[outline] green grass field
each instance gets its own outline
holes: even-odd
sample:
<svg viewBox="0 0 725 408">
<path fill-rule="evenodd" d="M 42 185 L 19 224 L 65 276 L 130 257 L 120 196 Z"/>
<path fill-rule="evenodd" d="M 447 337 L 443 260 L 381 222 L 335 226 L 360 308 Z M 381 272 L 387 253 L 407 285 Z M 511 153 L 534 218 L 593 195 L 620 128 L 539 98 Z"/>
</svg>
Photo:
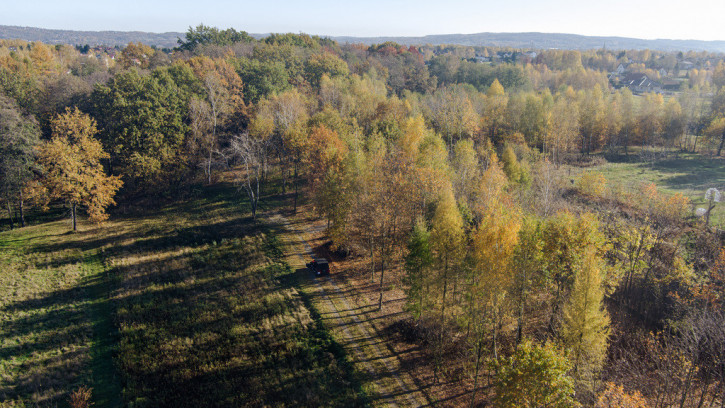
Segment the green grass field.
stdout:
<svg viewBox="0 0 725 408">
<path fill-rule="evenodd" d="M 367 402 L 343 348 L 334 341 L 312 306 L 298 290 L 300 276 L 287 265 L 274 229 L 249 217 L 242 197 L 231 184 L 201 188 L 197 197 L 155 210 L 136 211 L 134 215 L 116 216 L 102 226 L 82 224 L 79 233 L 69 233 L 66 219 L 0 233 L 0 402 L 1 407 L 30 406 L 67 407 L 68 392 L 82 385 L 92 387 L 95 407 L 301 406 L 362 406 Z M 266 208 L 281 205 L 281 199 L 267 198 Z"/>
<path fill-rule="evenodd" d="M 620 156 L 609 162 L 589 169 L 602 172 L 606 177 L 608 185 L 627 188 L 634 187 L 640 183 L 655 183 L 663 192 L 672 193 L 681 193 L 690 198 L 695 207 L 705 206 L 704 194 L 707 189 L 713 187 L 721 190 L 725 188 L 725 160 L 717 158 L 711 158 L 696 154 L 681 154 L 650 162 L 643 162 L 638 160 L 636 155 L 632 154 L 628 161 L 624 156 Z M 721 227 L 725 226 L 725 202 L 713 209 L 711 217 L 711 224 Z"/>
</svg>

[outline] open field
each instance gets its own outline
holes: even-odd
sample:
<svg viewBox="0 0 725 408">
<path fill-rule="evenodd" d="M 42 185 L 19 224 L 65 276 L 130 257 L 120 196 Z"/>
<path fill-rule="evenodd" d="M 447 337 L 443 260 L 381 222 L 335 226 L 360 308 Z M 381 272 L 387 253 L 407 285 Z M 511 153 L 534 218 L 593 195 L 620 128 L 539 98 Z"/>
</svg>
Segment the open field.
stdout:
<svg viewBox="0 0 725 408">
<path fill-rule="evenodd" d="M 201 195 L 154 210 L 133 210 L 100 227 L 82 223 L 79 233 L 68 233 L 68 221 L 59 221 L 0 233 L 0 314 L 2 327 L 0 341 L 0 406 L 66 406 L 68 392 L 82 385 L 92 387 L 95 406 L 362 406 L 367 400 L 343 348 L 333 339 L 312 305 L 296 290 L 300 277 L 284 260 L 281 244 L 266 223 L 252 220 L 234 187 L 224 184 L 204 188 Z M 280 205 L 272 197 L 266 203 Z"/>
<path fill-rule="evenodd" d="M 608 185 L 627 188 L 643 183 L 653 183 L 665 192 L 670 193 L 681 193 L 690 198 L 695 208 L 705 206 L 704 193 L 709 188 L 714 187 L 722 190 L 725 186 L 725 160 L 718 158 L 711 158 L 697 154 L 681 154 L 650 162 L 639 161 L 637 155 L 631 154 L 629 158 L 619 156 L 604 164 L 588 168 L 592 170 L 599 171 L 605 175 Z M 711 224 L 721 227 L 725 226 L 725 206 L 716 206 L 712 213 Z"/>
</svg>

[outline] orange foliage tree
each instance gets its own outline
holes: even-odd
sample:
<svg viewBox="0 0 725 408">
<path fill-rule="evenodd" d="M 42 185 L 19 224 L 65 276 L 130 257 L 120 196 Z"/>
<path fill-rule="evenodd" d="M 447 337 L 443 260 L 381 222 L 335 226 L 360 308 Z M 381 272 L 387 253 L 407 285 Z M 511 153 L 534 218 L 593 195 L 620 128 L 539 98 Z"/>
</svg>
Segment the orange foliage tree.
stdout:
<svg viewBox="0 0 725 408">
<path fill-rule="evenodd" d="M 122 184 L 119 176 L 107 176 L 99 160 L 110 157 L 102 148 L 102 144 L 93 137 L 97 132 L 95 121 L 87 115 L 82 113 L 76 108 L 72 110 L 67 108 L 65 113 L 59 115 L 51 121 L 52 138 L 40 147 L 38 153 L 39 163 L 44 167 L 45 173 L 42 183 L 48 194 L 48 198 L 66 202 L 71 206 L 73 230 L 77 230 L 76 221 L 76 208 L 80 205 L 85 207 L 91 220 L 98 222 L 107 219 L 106 207 L 115 203 L 113 198 Z"/>
</svg>

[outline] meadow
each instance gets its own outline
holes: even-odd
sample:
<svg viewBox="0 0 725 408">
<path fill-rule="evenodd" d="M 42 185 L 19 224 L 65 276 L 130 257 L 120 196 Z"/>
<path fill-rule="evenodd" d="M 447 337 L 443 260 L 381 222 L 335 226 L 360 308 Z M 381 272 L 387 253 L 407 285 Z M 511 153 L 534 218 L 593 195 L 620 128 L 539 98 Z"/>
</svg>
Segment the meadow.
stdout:
<svg viewBox="0 0 725 408">
<path fill-rule="evenodd" d="M 301 276 L 286 263 L 275 226 L 251 218 L 236 187 L 224 183 L 195 190 L 189 197 L 152 210 L 142 205 L 123 209 L 101 226 L 83 223 L 78 233 L 70 233 L 67 219 L 0 233 L 0 402 L 0 406 L 67 406 L 69 392 L 81 386 L 91 387 L 94 406 L 110 407 L 121 406 L 359 406 L 367 403 L 345 351 L 331 336 L 311 302 L 297 289 Z M 265 209 L 271 210 L 283 202 L 271 197 Z"/>
<path fill-rule="evenodd" d="M 670 154 L 666 157 L 654 160 L 643 160 L 634 152 L 627 156 L 623 155 L 606 155 L 607 161 L 586 169 L 601 172 L 606 178 L 609 189 L 634 188 L 643 183 L 653 183 L 662 191 L 669 194 L 680 193 L 691 199 L 693 209 L 707 206 L 704 199 L 705 191 L 709 188 L 714 187 L 722 190 L 725 186 L 725 161 L 720 158 L 712 158 L 701 154 L 685 153 Z M 725 206 L 719 205 L 713 209 L 711 216 L 711 224 L 722 228 L 725 224 Z M 581 172 L 576 167 L 572 172 Z"/>
</svg>

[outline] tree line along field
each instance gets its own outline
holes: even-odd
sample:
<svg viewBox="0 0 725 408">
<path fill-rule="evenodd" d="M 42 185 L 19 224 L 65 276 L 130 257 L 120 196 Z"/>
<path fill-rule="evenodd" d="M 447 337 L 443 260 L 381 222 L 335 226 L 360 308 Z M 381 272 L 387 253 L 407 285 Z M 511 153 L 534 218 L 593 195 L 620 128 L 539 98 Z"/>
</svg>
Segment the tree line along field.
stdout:
<svg viewBox="0 0 725 408">
<path fill-rule="evenodd" d="M 2 257 L 2 397 L 8 405 L 137 406 L 339 406 L 380 405 L 405 398 L 450 406 L 610 406 L 699 407 L 725 404 L 724 251 L 722 245 L 721 156 L 725 141 L 725 63 L 718 53 L 601 50 L 526 52 L 509 48 L 340 44 L 330 39 L 300 34 L 274 34 L 257 40 L 246 33 L 201 26 L 189 30 L 177 49 L 167 52 L 131 42 L 113 59 L 97 50 L 10 41 L 0 43 L 0 198 L 3 210 Z M 668 95 L 615 86 L 607 76 L 621 64 L 650 76 L 686 69 L 680 88 Z M 304 269 L 292 270 L 285 245 L 307 248 L 312 231 L 326 238 L 305 256 L 326 254 L 337 275 L 313 287 Z M 287 228 L 283 211 L 301 214 L 298 237 Z M 406 366 L 404 348 L 417 357 Z"/>
</svg>

